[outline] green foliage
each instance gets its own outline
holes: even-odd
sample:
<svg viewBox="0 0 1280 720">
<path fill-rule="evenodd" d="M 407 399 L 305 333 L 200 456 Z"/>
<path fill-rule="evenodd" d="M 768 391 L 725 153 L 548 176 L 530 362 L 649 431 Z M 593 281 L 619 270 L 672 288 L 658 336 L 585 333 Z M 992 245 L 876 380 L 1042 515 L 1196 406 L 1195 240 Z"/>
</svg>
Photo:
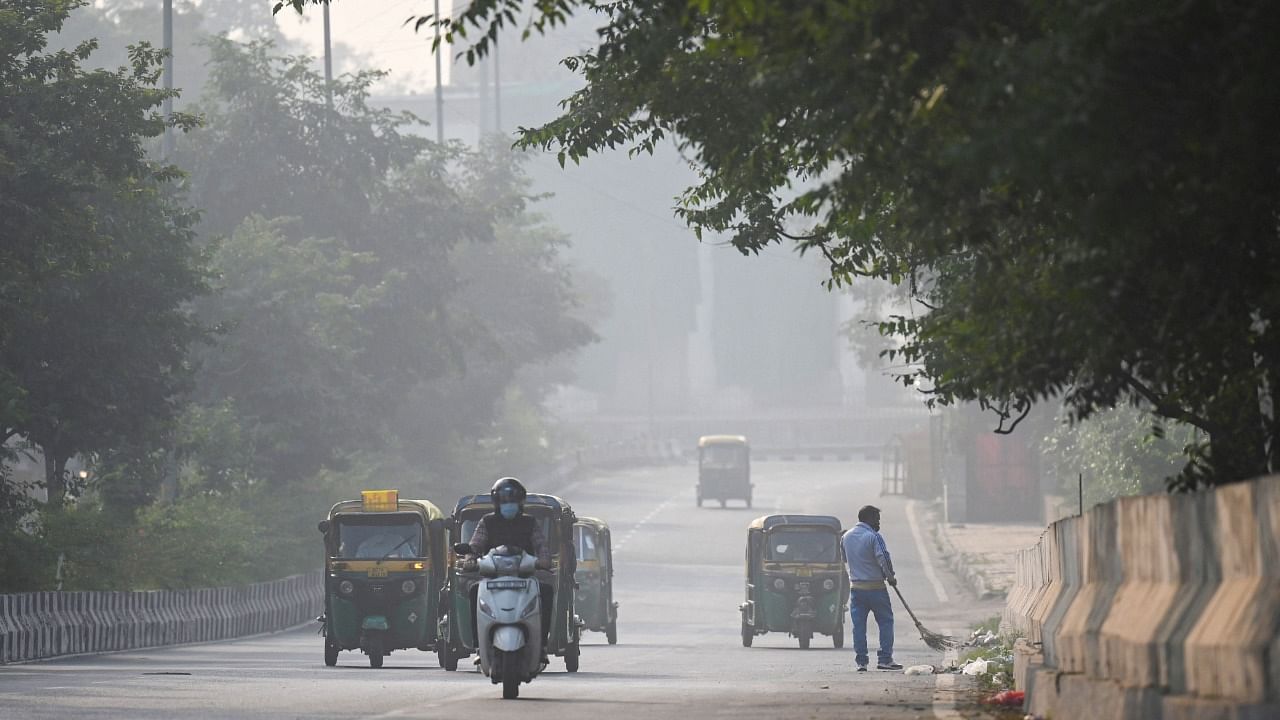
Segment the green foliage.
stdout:
<svg viewBox="0 0 1280 720">
<path fill-rule="evenodd" d="M 526 33 L 554 26 L 570 11 L 596 12 L 604 23 L 598 48 L 564 62 L 585 77 L 586 86 L 566 100 L 562 116 L 523 133 L 521 144 L 558 150 L 562 163 L 613 147 L 644 153 L 671 137 L 700 171 L 701 183 L 686 192 L 680 212 L 696 228 L 729 233 L 745 254 L 786 239 L 827 258 L 833 286 L 869 276 L 905 285 L 928 312 L 886 320 L 880 330 L 902 344 L 891 352 L 908 367 L 901 380 L 928 393 L 931 404 L 974 401 L 998 414 L 1000 431 L 1010 431 L 1034 403 L 1060 399 L 1076 421 L 1117 405 L 1142 401 L 1162 418 L 1193 425 L 1205 433 L 1175 484 L 1183 488 L 1256 476 L 1277 464 L 1280 436 L 1271 396 L 1280 380 L 1277 214 L 1280 195 L 1280 89 L 1272 75 L 1280 60 L 1280 5 L 1260 0 L 1225 5 L 1201 0 L 1157 7 L 1135 0 L 905 4 L 893 1 L 709 0 L 702 2 L 485 0 L 438 21 L 451 41 L 473 37 L 469 61 L 529 9 Z M 289 0 L 297 10 L 317 0 Z"/>
<path fill-rule="evenodd" d="M 1129 406 L 1121 406 L 1098 413 L 1086 420 L 1073 423 L 1063 417 L 1056 418 L 1054 426 L 1042 442 L 1044 470 L 1051 477 L 1056 478 L 1064 494 L 1074 499 L 1077 489 L 1077 474 L 1083 474 L 1086 507 L 1122 496 L 1153 493 L 1161 490 L 1166 479 L 1177 475 L 1186 461 L 1187 448 L 1197 444 L 1197 431 L 1191 427 L 1162 420 L 1149 412 Z"/>
<path fill-rule="evenodd" d="M 143 141 L 160 135 L 166 121 L 155 111 L 168 94 L 156 88 L 161 55 L 144 44 L 130 47 L 128 67 L 89 71 L 82 66 L 95 47 L 90 41 L 69 50 L 42 52 L 49 34 L 59 29 L 76 2 L 21 0 L 0 11 L 0 253 L 0 440 L 20 436 L 39 446 L 50 461 L 47 481 L 51 502 L 61 503 L 65 490 L 64 465 L 68 457 L 138 441 L 172 413 L 172 399 L 184 384 L 186 346 L 201 334 L 185 306 L 206 287 L 190 229 L 194 216 L 173 194 L 174 169 L 151 163 L 142 152 Z M 190 117 L 171 120 L 189 127 Z"/>
</svg>

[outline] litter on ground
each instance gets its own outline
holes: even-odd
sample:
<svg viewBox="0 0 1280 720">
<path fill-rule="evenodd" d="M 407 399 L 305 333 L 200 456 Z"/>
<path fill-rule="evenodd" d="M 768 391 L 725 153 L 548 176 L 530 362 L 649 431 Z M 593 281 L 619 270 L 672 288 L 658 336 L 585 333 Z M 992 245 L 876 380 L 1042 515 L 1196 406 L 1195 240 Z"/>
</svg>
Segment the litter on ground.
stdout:
<svg viewBox="0 0 1280 720">
<path fill-rule="evenodd" d="M 929 675 L 935 673 L 935 668 L 931 665 L 924 664 L 926 665 L 915 665 L 908 667 L 904 671 L 904 675 Z"/>
</svg>

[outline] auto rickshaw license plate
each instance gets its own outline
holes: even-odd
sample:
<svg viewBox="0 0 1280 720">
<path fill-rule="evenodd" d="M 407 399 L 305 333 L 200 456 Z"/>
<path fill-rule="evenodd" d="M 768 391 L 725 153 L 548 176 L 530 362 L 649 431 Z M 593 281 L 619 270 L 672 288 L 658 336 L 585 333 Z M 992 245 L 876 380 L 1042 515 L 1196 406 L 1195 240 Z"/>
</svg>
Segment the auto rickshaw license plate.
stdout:
<svg viewBox="0 0 1280 720">
<path fill-rule="evenodd" d="M 812 568 L 796 568 L 796 577 L 812 577 Z"/>
<path fill-rule="evenodd" d="M 384 578 L 388 576 L 388 569 L 385 567 L 375 567 L 368 570 L 368 577 L 373 578 Z"/>
</svg>

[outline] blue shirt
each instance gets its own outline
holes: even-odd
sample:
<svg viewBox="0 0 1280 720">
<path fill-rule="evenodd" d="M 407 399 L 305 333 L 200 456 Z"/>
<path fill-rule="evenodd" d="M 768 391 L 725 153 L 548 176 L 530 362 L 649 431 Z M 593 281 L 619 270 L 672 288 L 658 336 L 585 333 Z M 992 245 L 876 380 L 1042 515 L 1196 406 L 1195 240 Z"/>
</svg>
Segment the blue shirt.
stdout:
<svg viewBox="0 0 1280 720">
<path fill-rule="evenodd" d="M 881 534 L 865 523 L 860 522 L 844 534 L 842 542 L 849 570 L 850 580 L 855 582 L 882 581 L 895 575 L 891 559 L 884 540 Z"/>
</svg>

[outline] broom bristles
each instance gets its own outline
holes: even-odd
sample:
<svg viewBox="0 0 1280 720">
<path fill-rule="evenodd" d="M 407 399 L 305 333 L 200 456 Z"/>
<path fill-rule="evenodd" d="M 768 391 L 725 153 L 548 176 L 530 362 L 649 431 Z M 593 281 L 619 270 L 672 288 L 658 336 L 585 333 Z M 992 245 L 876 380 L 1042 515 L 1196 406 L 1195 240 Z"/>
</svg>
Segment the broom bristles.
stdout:
<svg viewBox="0 0 1280 720">
<path fill-rule="evenodd" d="M 917 628 L 921 634 L 922 639 L 930 648 L 940 651 L 957 648 L 960 643 L 953 637 L 929 630 L 922 625 L 917 624 Z"/>
</svg>

